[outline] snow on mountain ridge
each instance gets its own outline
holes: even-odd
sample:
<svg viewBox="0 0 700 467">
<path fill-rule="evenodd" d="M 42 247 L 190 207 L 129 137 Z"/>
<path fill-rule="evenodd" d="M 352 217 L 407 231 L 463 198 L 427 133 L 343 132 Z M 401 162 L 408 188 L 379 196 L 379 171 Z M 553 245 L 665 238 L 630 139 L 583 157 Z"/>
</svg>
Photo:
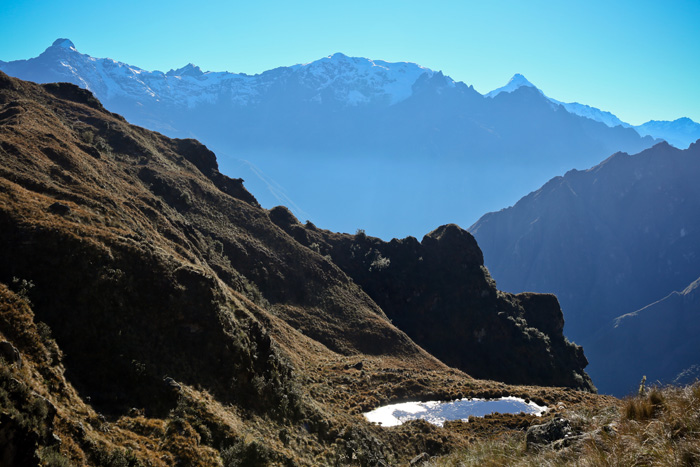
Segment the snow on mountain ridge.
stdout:
<svg viewBox="0 0 700 467">
<path fill-rule="evenodd" d="M 62 38 L 60 38 L 53 42 L 52 47 L 58 47 L 76 50 L 74 45 L 73 42 L 68 39 Z"/>
<path fill-rule="evenodd" d="M 662 138 L 674 146 L 680 149 L 685 149 L 700 138 L 700 124 L 686 117 L 682 117 L 673 121 L 660 121 L 652 120 L 633 128 L 642 136 L 651 135 L 655 137 Z"/>
<path fill-rule="evenodd" d="M 632 126 L 620 120 L 618 117 L 611 113 L 600 109 L 576 102 L 566 103 L 547 96 L 533 84 L 525 78 L 522 74 L 516 73 L 509 81 L 506 85 L 489 92 L 483 96 L 493 98 L 502 93 L 510 93 L 522 87 L 531 87 L 537 90 L 550 101 L 556 105 L 561 105 L 570 113 L 596 121 L 603 123 L 610 127 L 614 127 L 619 125 L 628 128 Z"/>
<path fill-rule="evenodd" d="M 601 110 L 600 109 L 576 102 L 566 103 L 548 97 L 549 100 L 557 104 L 561 105 L 570 113 L 591 119 L 605 124 L 610 127 L 621 126 L 625 128 L 631 127 L 631 125 L 622 121 L 615 115 L 610 112 Z"/>
<path fill-rule="evenodd" d="M 483 96 L 491 99 L 503 92 L 510 93 L 521 87 L 531 87 L 540 90 L 529 81 L 520 73 L 516 73 L 509 81 L 506 85 L 489 92 Z"/>
<path fill-rule="evenodd" d="M 457 83 L 440 73 L 411 62 L 389 62 L 349 56 L 339 53 L 308 63 L 276 68 L 254 75 L 239 73 L 202 71 L 200 67 L 191 63 L 179 69 L 172 69 L 166 73 L 146 70 L 108 58 L 96 58 L 80 53 L 70 39 L 60 38 L 36 58 L 0 63 L 0 68 L 9 74 L 40 82 L 67 81 L 90 90 L 101 100 L 122 99 L 144 105 L 152 102 L 192 108 L 202 104 L 228 103 L 232 105 L 243 106 L 260 102 L 272 86 L 285 87 L 290 84 L 304 88 L 306 97 L 311 103 L 331 99 L 336 105 L 355 106 L 369 104 L 393 105 L 412 96 L 414 85 L 422 78 L 442 78 L 446 86 L 455 87 Z M 608 126 L 633 127 L 641 136 L 649 135 L 666 140 L 682 149 L 700 137 L 700 125 L 689 119 L 680 119 L 673 122 L 650 122 L 634 127 L 622 121 L 612 113 L 579 103 L 565 103 L 548 97 L 521 74 L 517 73 L 502 87 L 483 95 L 490 99 L 503 92 L 512 92 L 522 87 L 533 87 L 555 105 L 561 105 L 570 113 L 604 123 Z"/>
<path fill-rule="evenodd" d="M 312 91 L 311 101 L 321 101 L 322 95 L 327 98 L 329 89 L 334 99 L 342 104 L 352 106 L 375 101 L 391 105 L 410 97 L 413 85 L 420 76 L 426 73 L 431 76 L 435 73 L 431 70 L 408 62 L 392 63 L 361 58 L 349 57 L 340 53 L 305 64 L 282 67 L 254 75 L 239 73 L 202 71 L 200 67 L 191 63 L 181 68 L 171 70 L 166 73 L 146 70 L 107 58 L 96 58 L 80 53 L 69 39 L 58 39 L 38 57 L 26 60 L 3 63 L 3 67 L 21 68 L 29 75 L 35 74 L 34 69 L 51 69 L 53 74 L 50 79 L 57 81 L 68 81 L 90 90 L 100 99 L 124 97 L 144 103 L 151 100 L 175 104 L 185 104 L 189 109 L 201 103 L 212 103 L 228 100 L 235 105 L 246 105 L 254 102 L 271 86 L 279 80 L 295 79 L 297 83 Z"/>
<path fill-rule="evenodd" d="M 416 64 L 408 62 L 399 62 L 395 63 L 358 57 L 349 57 L 341 53 L 336 53 L 330 56 L 302 65 L 296 70 L 319 92 L 329 87 L 334 87 L 334 98 L 349 105 L 355 105 L 376 100 L 388 100 L 389 105 L 395 104 L 409 97 L 412 93 L 412 86 L 420 76 L 426 73 L 433 77 L 434 71 Z M 315 98 L 320 99 L 318 94 Z"/>
</svg>

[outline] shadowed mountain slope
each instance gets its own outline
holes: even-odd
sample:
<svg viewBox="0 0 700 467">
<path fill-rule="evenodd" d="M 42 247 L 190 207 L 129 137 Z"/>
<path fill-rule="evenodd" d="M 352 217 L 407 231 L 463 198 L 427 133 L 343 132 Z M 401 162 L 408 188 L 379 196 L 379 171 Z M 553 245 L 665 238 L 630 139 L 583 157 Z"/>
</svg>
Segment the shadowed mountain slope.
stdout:
<svg viewBox="0 0 700 467">
<path fill-rule="evenodd" d="M 700 274 L 700 184 L 700 144 L 695 143 L 685 151 L 661 143 L 634 156 L 618 152 L 602 163 L 586 171 L 570 171 L 565 176 L 552 179 L 539 190 L 520 200 L 515 206 L 484 216 L 470 228 L 484 252 L 486 263 L 501 288 L 513 292 L 531 291 L 555 293 L 561 302 L 567 324 L 566 335 L 581 343 L 602 360 L 591 359 L 591 372 L 594 376 L 599 365 L 603 365 L 609 347 L 595 348 L 594 333 L 607 326 L 616 317 L 633 312 L 678 290 L 682 290 Z M 630 390 L 640 376 L 625 383 Z M 610 390 L 601 380 L 600 390 Z M 618 345 L 625 346 L 627 341 L 621 340 Z M 619 363 L 636 367 L 632 362 Z M 669 344 L 676 340 L 668 336 Z"/>
<path fill-rule="evenodd" d="M 644 375 L 649 382 L 657 382 L 679 384 L 692 384 L 700 375 L 700 341 L 696 338 L 700 333 L 700 278 L 681 291 L 674 291 L 664 298 L 637 311 L 620 316 L 590 339 L 591 358 L 598 362 L 595 369 L 596 381 L 614 393 L 624 394 L 632 389 L 632 384 Z"/>
</svg>

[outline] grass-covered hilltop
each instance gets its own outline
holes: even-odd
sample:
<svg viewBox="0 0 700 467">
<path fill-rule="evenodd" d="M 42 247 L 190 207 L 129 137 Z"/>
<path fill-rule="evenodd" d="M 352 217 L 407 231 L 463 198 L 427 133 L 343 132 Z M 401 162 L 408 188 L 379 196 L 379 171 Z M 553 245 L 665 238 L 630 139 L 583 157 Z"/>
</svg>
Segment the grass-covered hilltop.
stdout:
<svg viewBox="0 0 700 467">
<path fill-rule="evenodd" d="M 0 466 L 31 466 L 458 465 L 606 465 L 693 465 L 700 462 L 700 391 L 697 386 L 662 390 L 641 388 L 639 396 L 625 401 L 595 394 L 582 349 L 563 338 L 563 316 L 554 295 L 508 294 L 497 290 L 473 236 L 455 225 L 441 226 L 419 241 L 413 237 L 385 242 L 361 234 L 337 234 L 300 222 L 284 208 L 264 210 L 238 180 L 220 174 L 214 154 L 195 140 L 174 140 L 127 123 L 121 116 L 107 112 L 91 94 L 70 84 L 32 84 L 0 74 L 0 416 Z M 515 396 L 550 408 L 544 415 L 495 415 L 436 426 L 417 420 L 391 428 L 368 422 L 361 414 L 391 402 L 491 398 Z"/>
</svg>

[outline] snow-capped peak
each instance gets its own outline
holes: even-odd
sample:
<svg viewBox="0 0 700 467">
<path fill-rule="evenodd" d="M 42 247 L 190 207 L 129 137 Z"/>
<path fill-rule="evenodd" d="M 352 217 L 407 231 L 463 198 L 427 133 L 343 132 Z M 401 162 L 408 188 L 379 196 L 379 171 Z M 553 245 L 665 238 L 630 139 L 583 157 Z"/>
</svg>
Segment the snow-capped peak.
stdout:
<svg viewBox="0 0 700 467">
<path fill-rule="evenodd" d="M 56 47 L 60 48 L 71 49 L 75 51 L 77 51 L 74 44 L 73 44 L 71 40 L 64 38 L 60 38 L 53 42 L 52 47 Z"/>
<path fill-rule="evenodd" d="M 29 70 L 39 68 L 52 70 L 46 80 L 71 82 L 91 91 L 102 100 L 109 100 L 119 96 L 137 100 L 140 106 L 147 102 L 166 102 L 193 107 L 203 103 L 213 103 L 225 99 L 236 105 L 248 105 L 262 98 L 270 87 L 274 86 L 278 89 L 291 85 L 304 89 L 304 99 L 310 102 L 332 102 L 336 105 L 354 106 L 368 104 L 393 105 L 412 96 L 414 85 L 421 79 L 444 76 L 411 62 L 388 62 L 336 53 L 309 63 L 279 68 L 256 75 L 204 71 L 192 63 L 166 73 L 146 70 L 107 58 L 95 58 L 78 52 L 70 40 L 62 38 L 57 40 L 37 58 L 2 65 L 4 69 L 10 68 Z M 446 86 L 456 86 L 450 78 L 443 77 Z"/>
<path fill-rule="evenodd" d="M 527 80 L 522 74 L 518 73 L 517 73 L 513 75 L 513 76 L 509 81 L 507 85 L 507 86 L 511 86 L 516 88 L 524 86 L 533 87 L 535 87 L 532 83 Z"/>
<path fill-rule="evenodd" d="M 426 74 L 431 77 L 435 72 L 411 62 L 400 62 L 394 63 L 359 57 L 350 57 L 339 52 L 321 59 L 292 68 L 299 78 L 306 86 L 313 89 L 319 93 L 312 99 L 318 101 L 323 99 L 321 91 L 329 89 L 335 100 L 350 105 L 355 105 L 372 102 L 384 102 L 391 105 L 408 98 L 412 93 L 412 88 L 420 76 Z M 327 100 L 328 93 L 324 91 L 325 96 Z"/>
<path fill-rule="evenodd" d="M 537 89 L 534 85 L 530 82 L 520 73 L 516 73 L 509 81 L 505 86 L 496 89 L 484 95 L 486 97 L 492 98 L 499 94 L 503 92 L 510 93 L 521 87 L 531 87 Z"/>
<path fill-rule="evenodd" d="M 642 136 L 648 135 L 657 138 L 661 138 L 679 149 L 685 149 L 700 138 L 700 124 L 686 117 L 682 117 L 673 121 L 660 121 L 652 120 L 633 128 Z"/>
</svg>

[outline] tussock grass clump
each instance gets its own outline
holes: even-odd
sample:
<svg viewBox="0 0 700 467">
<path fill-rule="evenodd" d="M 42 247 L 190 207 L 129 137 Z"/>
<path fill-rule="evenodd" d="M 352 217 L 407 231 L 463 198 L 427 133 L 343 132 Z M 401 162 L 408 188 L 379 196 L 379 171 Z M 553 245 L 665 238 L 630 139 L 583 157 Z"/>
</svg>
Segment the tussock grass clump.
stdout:
<svg viewBox="0 0 700 467">
<path fill-rule="evenodd" d="M 628 420 L 634 420 L 639 421 L 648 420 L 654 417 L 662 410 L 663 410 L 664 398 L 662 391 L 657 388 L 653 388 L 648 394 L 635 397 L 626 398 L 624 409 L 624 417 Z"/>
</svg>

